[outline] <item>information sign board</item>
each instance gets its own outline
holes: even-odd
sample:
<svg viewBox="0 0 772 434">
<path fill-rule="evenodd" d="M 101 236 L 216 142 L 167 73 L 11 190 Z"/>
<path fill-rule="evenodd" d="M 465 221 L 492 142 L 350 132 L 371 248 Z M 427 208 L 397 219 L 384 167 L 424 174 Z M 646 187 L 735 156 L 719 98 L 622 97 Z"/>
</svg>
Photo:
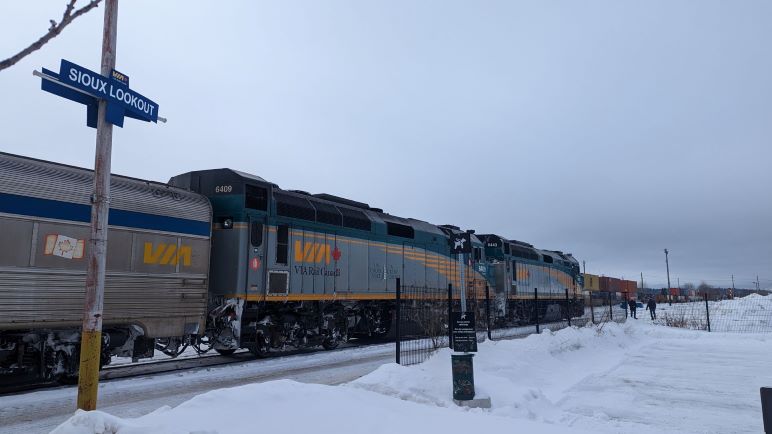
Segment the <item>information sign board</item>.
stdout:
<svg viewBox="0 0 772 434">
<path fill-rule="evenodd" d="M 477 339 L 475 327 L 475 315 L 471 312 L 453 312 L 451 317 L 452 327 L 452 338 L 453 350 L 459 352 L 477 352 Z"/>
</svg>

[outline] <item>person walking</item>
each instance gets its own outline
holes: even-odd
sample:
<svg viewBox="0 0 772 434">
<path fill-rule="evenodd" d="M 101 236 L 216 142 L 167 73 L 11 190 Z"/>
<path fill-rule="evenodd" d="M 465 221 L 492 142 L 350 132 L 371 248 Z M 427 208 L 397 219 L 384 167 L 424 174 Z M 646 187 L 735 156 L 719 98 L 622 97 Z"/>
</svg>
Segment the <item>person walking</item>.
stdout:
<svg viewBox="0 0 772 434">
<path fill-rule="evenodd" d="M 629 305 L 630 312 L 630 316 L 634 318 L 635 319 L 637 319 L 636 312 L 636 303 L 634 298 L 631 298 L 628 303 Z"/>
<path fill-rule="evenodd" d="M 654 320 L 656 319 L 656 301 L 652 298 L 651 297 L 648 301 L 647 306 L 647 310 L 651 311 L 650 312 L 651 319 Z"/>
</svg>

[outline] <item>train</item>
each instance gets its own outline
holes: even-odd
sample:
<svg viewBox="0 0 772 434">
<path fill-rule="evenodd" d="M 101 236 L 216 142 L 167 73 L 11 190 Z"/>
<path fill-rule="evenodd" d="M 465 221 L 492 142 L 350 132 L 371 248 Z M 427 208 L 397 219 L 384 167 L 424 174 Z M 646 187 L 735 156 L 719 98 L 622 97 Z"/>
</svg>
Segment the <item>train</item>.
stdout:
<svg viewBox="0 0 772 434">
<path fill-rule="evenodd" d="M 639 290 L 636 281 L 628 280 L 612 277 L 587 273 L 583 273 L 583 286 L 588 304 L 595 306 L 600 306 L 609 303 L 615 303 L 620 300 L 625 301 L 631 298 L 637 299 Z"/>
<path fill-rule="evenodd" d="M 512 302 L 530 298 L 537 287 L 542 310 L 569 294 L 580 297 L 583 287 L 578 261 L 569 253 L 534 248 L 531 244 L 499 236 L 392 215 L 365 203 L 329 194 L 284 189 L 258 176 L 226 168 L 194 171 L 173 176 L 166 184 L 113 174 L 111 184 L 101 359 L 102 366 L 110 363 L 112 357 L 151 358 L 156 348 L 174 357 L 190 344 L 202 352 L 210 349 L 226 355 L 244 348 L 257 355 L 289 348 L 320 346 L 329 350 L 355 336 L 386 337 L 393 329 L 396 284 L 422 288 L 464 287 L 471 297 L 483 297 L 486 287 L 492 293 L 492 316 L 511 319 Z M 0 352 L 0 379 L 30 377 L 57 381 L 77 376 L 87 257 L 93 172 L 87 169 L 0 152 Z M 460 238 L 470 243 L 462 255 L 453 252 Z"/>
</svg>

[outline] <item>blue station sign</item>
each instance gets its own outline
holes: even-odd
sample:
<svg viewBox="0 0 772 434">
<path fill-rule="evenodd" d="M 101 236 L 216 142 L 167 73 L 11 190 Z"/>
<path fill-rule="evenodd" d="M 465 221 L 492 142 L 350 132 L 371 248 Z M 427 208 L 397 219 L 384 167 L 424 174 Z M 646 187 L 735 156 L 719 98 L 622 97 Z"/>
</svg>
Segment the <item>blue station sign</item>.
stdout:
<svg viewBox="0 0 772 434">
<path fill-rule="evenodd" d="M 107 101 L 106 120 L 114 125 L 122 127 L 125 116 L 149 122 L 155 122 L 159 121 L 158 112 L 158 104 L 128 87 L 128 76 L 117 71 L 113 70 L 109 78 L 66 60 L 62 58 L 59 73 L 43 68 L 42 89 L 71 100 L 85 104 L 87 108 L 87 126 L 96 127 L 98 99 Z"/>
</svg>

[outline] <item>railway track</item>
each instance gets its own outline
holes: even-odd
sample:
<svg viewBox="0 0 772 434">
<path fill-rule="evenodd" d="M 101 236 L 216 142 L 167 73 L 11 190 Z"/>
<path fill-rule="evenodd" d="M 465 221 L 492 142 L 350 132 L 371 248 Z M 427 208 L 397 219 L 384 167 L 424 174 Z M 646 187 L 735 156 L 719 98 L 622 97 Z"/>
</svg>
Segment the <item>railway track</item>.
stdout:
<svg viewBox="0 0 772 434">
<path fill-rule="evenodd" d="M 275 380 L 290 380 L 308 383 L 335 385 L 351 381 L 376 369 L 384 363 L 393 362 L 394 344 L 352 346 L 329 351 L 317 351 L 313 354 L 303 353 L 258 359 L 236 359 L 231 365 L 209 366 L 157 374 L 141 374 L 135 371 L 133 377 L 115 378 L 104 381 L 99 388 L 99 409 L 119 417 L 133 418 L 152 412 L 165 406 L 173 407 L 207 391 Z M 0 397 L 0 431 L 4 434 L 25 434 L 33 432 L 48 432 L 74 414 L 77 388 L 72 386 L 59 386 L 28 393 Z"/>
<path fill-rule="evenodd" d="M 340 345 L 337 349 L 327 350 L 318 347 L 294 349 L 290 350 L 271 352 L 261 357 L 255 356 L 246 350 L 242 350 L 231 355 L 221 355 L 214 353 L 184 355 L 176 358 L 160 359 L 130 363 L 112 364 L 105 367 L 100 371 L 100 382 L 135 377 L 218 366 L 262 360 L 268 360 L 281 357 L 299 356 L 321 352 L 331 353 L 354 348 L 389 343 L 382 340 L 364 339 L 356 339 Z M 63 384 L 51 381 L 32 380 L 27 382 L 14 383 L 0 386 L 0 396 L 23 393 L 43 389 L 51 389 L 59 387 L 70 387 L 70 384 Z"/>
<path fill-rule="evenodd" d="M 322 352 L 331 353 L 364 346 L 392 344 L 393 339 L 356 338 L 332 350 L 327 350 L 317 347 L 271 352 L 261 357 L 257 357 L 246 350 L 241 350 L 231 355 L 220 355 L 214 352 L 199 355 L 193 352 L 174 358 L 155 359 L 133 363 L 115 363 L 107 366 L 100 371 L 100 381 L 106 381 L 180 371 L 242 363 L 260 360 L 268 360 L 281 357 L 298 356 Z M 0 396 L 23 393 L 43 389 L 51 389 L 59 387 L 67 387 L 71 385 L 52 382 L 33 381 L 18 384 L 0 385 Z M 533 325 L 507 328 L 495 330 L 495 339 L 508 339 L 521 338 L 533 333 Z M 555 330 L 565 326 L 564 322 L 549 322 L 541 324 L 541 328 Z M 572 318 L 572 324 L 581 326 L 590 319 L 587 318 Z M 482 341 L 486 332 L 478 332 Z"/>
</svg>

